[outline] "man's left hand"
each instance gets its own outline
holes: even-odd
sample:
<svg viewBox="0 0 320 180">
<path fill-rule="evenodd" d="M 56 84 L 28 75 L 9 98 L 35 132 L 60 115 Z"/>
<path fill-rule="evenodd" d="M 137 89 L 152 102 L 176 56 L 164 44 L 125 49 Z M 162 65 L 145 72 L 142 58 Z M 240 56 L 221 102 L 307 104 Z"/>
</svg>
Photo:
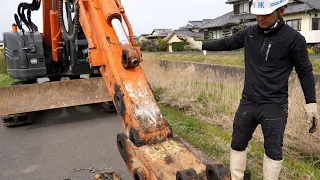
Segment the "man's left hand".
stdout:
<svg viewBox="0 0 320 180">
<path fill-rule="evenodd" d="M 195 41 L 194 38 L 186 36 L 179 34 L 177 35 L 179 39 L 184 41 L 188 43 L 188 45 L 184 47 L 185 49 L 194 50 L 202 51 L 202 42 L 198 41 Z"/>
<path fill-rule="evenodd" d="M 311 104 L 306 104 L 305 107 L 307 121 L 309 125 L 309 133 L 313 133 L 317 131 L 317 128 L 319 120 L 319 115 L 317 107 L 317 103 L 309 103 Z"/>
</svg>

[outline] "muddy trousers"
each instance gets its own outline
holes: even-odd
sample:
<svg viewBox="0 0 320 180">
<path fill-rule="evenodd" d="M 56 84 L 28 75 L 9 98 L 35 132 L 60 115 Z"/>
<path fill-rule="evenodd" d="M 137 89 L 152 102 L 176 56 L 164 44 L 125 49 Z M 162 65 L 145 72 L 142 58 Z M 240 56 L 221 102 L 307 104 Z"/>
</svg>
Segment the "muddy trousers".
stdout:
<svg viewBox="0 0 320 180">
<path fill-rule="evenodd" d="M 282 149 L 283 145 L 283 138 L 288 115 L 288 104 L 261 104 L 252 102 L 245 99 L 241 99 L 240 104 L 235 115 L 233 126 L 232 140 L 231 144 L 231 148 L 236 151 L 245 151 L 249 143 L 256 128 L 260 123 L 263 132 L 264 140 L 264 145 L 265 153 L 270 159 L 274 160 L 279 161 L 283 159 Z"/>
</svg>

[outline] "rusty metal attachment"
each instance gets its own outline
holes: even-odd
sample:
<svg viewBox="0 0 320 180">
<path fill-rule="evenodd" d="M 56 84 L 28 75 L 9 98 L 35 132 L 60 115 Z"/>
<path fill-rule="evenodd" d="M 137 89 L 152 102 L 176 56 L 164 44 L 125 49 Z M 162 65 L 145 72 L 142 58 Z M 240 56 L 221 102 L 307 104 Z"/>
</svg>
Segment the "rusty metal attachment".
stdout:
<svg viewBox="0 0 320 180">
<path fill-rule="evenodd" d="M 95 180 L 120 180 L 122 179 L 118 177 L 115 172 L 107 172 L 103 173 L 100 173 L 95 176 Z"/>
<path fill-rule="evenodd" d="M 133 174 L 134 180 L 148 180 L 149 178 L 148 173 L 142 168 L 136 168 L 133 170 Z"/>
<path fill-rule="evenodd" d="M 208 164 L 206 168 L 207 180 L 231 180 L 231 175 L 229 167 L 224 163 L 211 163 L 213 164 Z"/>
<path fill-rule="evenodd" d="M 123 117 L 125 114 L 126 109 L 124 99 L 124 95 L 121 90 L 119 85 L 116 84 L 115 86 L 115 90 L 114 99 L 116 108 L 119 115 Z"/>
<path fill-rule="evenodd" d="M 176 180 L 199 180 L 199 177 L 194 169 L 188 169 L 186 170 L 178 171 L 176 175 Z"/>
<path fill-rule="evenodd" d="M 187 177 L 185 175 L 190 174 L 182 170 L 192 169 L 195 171 L 191 171 L 191 177 L 203 176 L 206 171 L 206 167 L 178 138 L 171 138 L 159 143 L 151 145 L 146 145 L 139 147 L 135 146 L 128 137 L 124 134 L 119 134 L 117 138 L 117 144 L 121 155 L 127 165 L 128 169 L 132 176 L 136 179 L 148 180 L 169 179 L 176 179 L 178 173 L 181 178 Z M 180 171 L 180 173 L 176 172 Z"/>
<path fill-rule="evenodd" d="M 0 88 L 0 117 L 6 117 L 10 115 L 22 114 L 23 113 L 52 109 L 81 105 L 106 102 L 113 101 L 111 97 L 108 93 L 108 91 L 102 78 L 91 78 L 89 79 L 85 79 L 65 81 L 42 83 L 36 84 L 20 85 L 2 88 Z"/>
<path fill-rule="evenodd" d="M 139 53 L 134 49 L 125 49 L 123 50 L 122 63 L 124 68 L 126 69 L 133 68 L 139 66 L 140 62 L 140 57 L 138 57 Z"/>
<path fill-rule="evenodd" d="M 187 148 L 179 138 L 175 137 L 171 138 L 166 141 L 155 144 L 137 147 L 124 133 L 117 135 L 117 144 L 119 151 L 129 170 L 135 180 L 152 180 L 165 179 L 188 180 L 231 180 L 231 174 L 228 166 L 224 163 L 213 163 L 206 166 Z"/>
<path fill-rule="evenodd" d="M 126 135 L 122 133 L 123 134 L 118 134 L 117 137 L 117 146 L 120 153 L 120 154 L 124 160 L 126 164 L 129 164 L 128 159 L 129 161 L 129 156 L 127 150 L 127 145 L 126 140 L 127 142 L 127 137 Z"/>
</svg>

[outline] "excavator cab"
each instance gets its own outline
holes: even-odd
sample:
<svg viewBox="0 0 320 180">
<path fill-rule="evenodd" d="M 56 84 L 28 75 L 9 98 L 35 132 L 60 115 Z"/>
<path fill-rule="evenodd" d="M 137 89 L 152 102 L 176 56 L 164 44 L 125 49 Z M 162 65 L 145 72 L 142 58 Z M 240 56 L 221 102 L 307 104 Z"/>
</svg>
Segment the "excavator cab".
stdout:
<svg viewBox="0 0 320 180">
<path fill-rule="evenodd" d="M 47 77 L 47 70 L 46 66 L 42 35 L 38 32 L 31 33 L 27 32 L 23 33 L 7 32 L 4 35 L 5 58 L 7 63 L 7 70 L 8 74 L 11 78 L 16 79 L 22 81 L 34 81 L 38 78 Z"/>
<path fill-rule="evenodd" d="M 18 11 L 14 16 L 15 24 L 13 24 L 13 32 L 5 32 L 3 37 L 4 41 L 5 53 L 5 57 L 7 64 L 7 70 L 10 77 L 19 80 L 27 82 L 34 82 L 39 77 L 43 77 L 47 76 L 44 48 L 43 45 L 43 39 L 42 35 L 38 31 L 37 26 L 32 22 L 31 17 L 31 12 L 40 9 L 40 2 L 33 0 L 32 4 L 24 3 L 20 3 L 18 7 Z M 29 29 L 26 31 L 24 30 L 23 25 Z M 19 28 L 20 32 L 16 29 Z"/>
<path fill-rule="evenodd" d="M 18 7 L 18 11 L 14 16 L 15 24 L 13 25 L 14 29 L 19 29 L 19 31 L 8 32 L 4 33 L 5 58 L 6 58 L 9 76 L 20 81 L 26 81 L 35 82 L 39 78 L 48 77 L 52 81 L 57 81 L 65 76 L 74 79 L 79 79 L 81 74 L 99 74 L 98 70 L 91 69 L 90 65 L 87 61 L 88 53 L 88 43 L 78 21 L 72 17 L 75 13 L 73 9 L 73 1 L 60 2 L 57 4 L 59 9 L 62 13 L 59 14 L 59 23 L 63 30 L 61 32 L 56 38 L 60 39 L 59 46 L 55 59 L 52 58 L 52 46 L 45 44 L 43 35 L 38 31 L 38 27 L 33 23 L 31 13 L 40 9 L 41 0 L 33 0 L 31 4 L 25 3 L 20 3 Z M 27 29 L 22 28 L 27 26 Z"/>
</svg>

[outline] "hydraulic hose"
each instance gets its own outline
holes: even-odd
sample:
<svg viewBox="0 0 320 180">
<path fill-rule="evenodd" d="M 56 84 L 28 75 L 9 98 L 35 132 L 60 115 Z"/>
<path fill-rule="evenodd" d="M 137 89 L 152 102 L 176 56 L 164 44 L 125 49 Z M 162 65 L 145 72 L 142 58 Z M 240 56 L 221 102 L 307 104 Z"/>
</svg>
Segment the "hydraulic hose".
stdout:
<svg viewBox="0 0 320 180">
<path fill-rule="evenodd" d="M 58 5 L 59 17 L 62 34 L 65 38 L 69 40 L 73 40 L 77 37 L 80 25 L 79 20 L 79 13 L 78 0 L 75 1 L 74 4 L 74 8 L 75 16 L 73 22 L 73 27 L 72 31 L 69 29 L 69 32 L 67 30 L 66 29 L 64 21 L 63 12 L 63 6 L 64 0 L 59 0 Z M 72 34 L 69 33 L 70 32 L 72 32 L 72 33 Z"/>
</svg>

